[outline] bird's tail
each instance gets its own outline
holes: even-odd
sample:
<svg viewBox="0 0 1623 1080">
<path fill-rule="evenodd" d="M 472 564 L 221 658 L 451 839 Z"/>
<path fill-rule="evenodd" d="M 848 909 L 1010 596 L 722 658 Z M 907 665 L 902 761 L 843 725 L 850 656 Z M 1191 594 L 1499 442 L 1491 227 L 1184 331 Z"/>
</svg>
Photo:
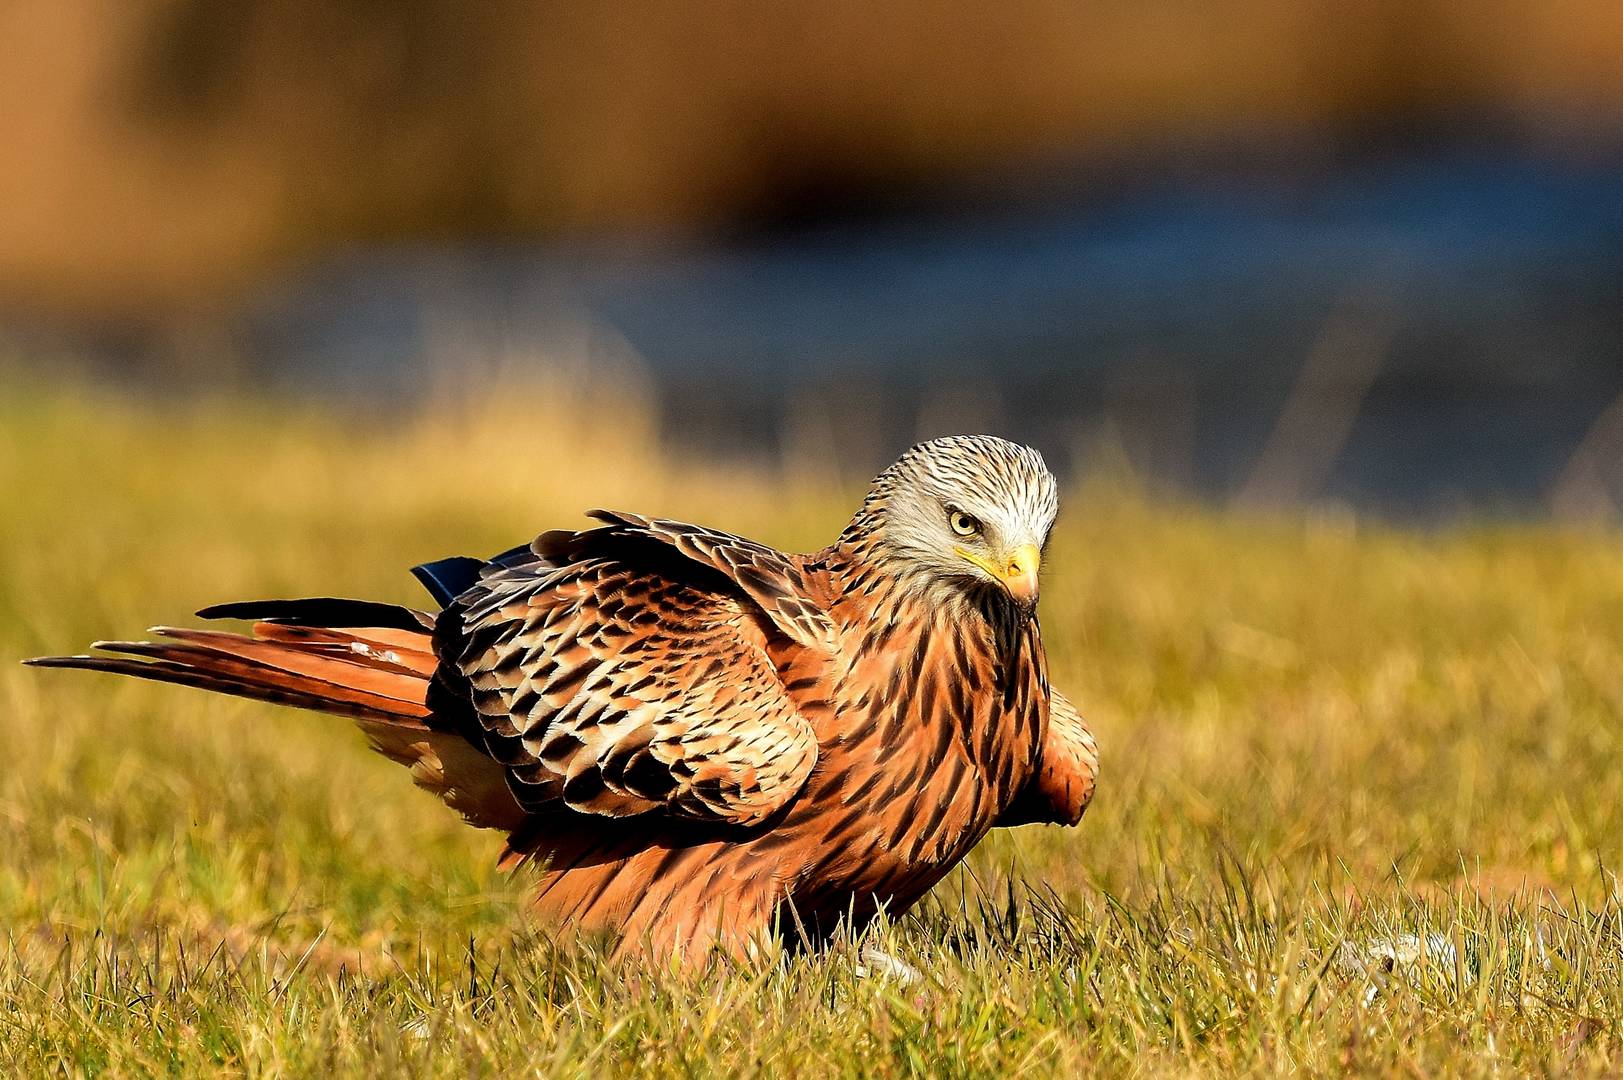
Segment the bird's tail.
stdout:
<svg viewBox="0 0 1623 1080">
<path fill-rule="evenodd" d="M 432 616 L 401 607 L 361 601 L 317 599 L 268 601 L 221 605 L 198 612 L 200 617 L 256 620 L 251 634 L 155 626 L 149 631 L 164 641 L 99 641 L 91 647 L 109 654 L 47 657 L 25 661 L 31 665 L 104 671 L 201 688 L 254 699 L 377 721 L 420 721 L 428 715 L 425 692 L 438 664 L 431 647 Z"/>
<path fill-rule="evenodd" d="M 150 631 L 159 641 L 101 641 L 91 646 L 106 655 L 49 656 L 24 662 L 36 666 L 103 671 L 351 717 L 380 752 L 411 769 L 415 782 L 438 795 L 474 824 L 512 829 L 521 818 L 499 765 L 456 734 L 431 728 L 426 696 L 438 664 L 432 645 L 433 617 L 425 612 L 374 602 L 322 598 L 235 603 L 203 609 L 199 617 L 254 620 L 251 634 L 157 626 Z"/>
</svg>

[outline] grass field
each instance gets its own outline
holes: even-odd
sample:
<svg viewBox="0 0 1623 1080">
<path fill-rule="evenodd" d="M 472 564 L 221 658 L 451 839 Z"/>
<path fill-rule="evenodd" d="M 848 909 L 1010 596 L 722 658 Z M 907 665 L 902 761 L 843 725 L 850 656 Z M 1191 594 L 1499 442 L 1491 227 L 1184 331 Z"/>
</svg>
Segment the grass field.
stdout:
<svg viewBox="0 0 1623 1080">
<path fill-rule="evenodd" d="M 1032 827 L 995 836 L 917 912 L 878 932 L 882 945 L 924 973 L 919 985 L 857 975 L 859 946 L 756 971 L 717 971 L 698 980 L 610 969 L 593 943 L 557 947 L 524 913 L 525 881 L 493 870 L 500 839 L 465 828 L 337 719 L 93 675 L 23 669 L 13 660 L 142 630 L 222 599 L 333 593 L 415 602 L 408 565 L 446 553 L 494 551 L 601 504 L 701 520 L 788 547 L 818 547 L 844 522 L 861 485 L 802 464 L 667 461 L 643 409 L 563 386 L 402 422 L 224 400 L 171 408 L 11 381 L 0 421 L 0 1060 L 5 1075 L 191 1072 L 457 1075 L 968 1075 L 1392 1071 L 1422 1074 L 1616 1071 L 1623 1063 L 1623 907 L 1613 869 L 1623 853 L 1623 550 L 1616 533 L 1468 524 L 1420 534 L 1330 513 L 1247 516 L 1142 498 L 1129 483 L 1092 480 L 1068 491 L 1044 584 L 1043 618 L 1055 680 L 1093 719 L 1105 762 L 1098 798 L 1080 830 Z M 572 418 L 579 410 L 614 418 L 612 430 Z"/>
</svg>

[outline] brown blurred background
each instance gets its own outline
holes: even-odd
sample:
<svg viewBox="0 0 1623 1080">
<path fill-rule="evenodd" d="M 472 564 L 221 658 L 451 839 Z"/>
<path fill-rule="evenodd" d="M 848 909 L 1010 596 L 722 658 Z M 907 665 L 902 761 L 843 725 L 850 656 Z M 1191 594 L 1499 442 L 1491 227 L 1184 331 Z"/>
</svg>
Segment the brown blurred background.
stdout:
<svg viewBox="0 0 1623 1080">
<path fill-rule="evenodd" d="M 730 446 L 868 432 L 873 457 L 933 425 L 986 422 L 1071 450 L 1110 441 L 1137 469 L 1175 484 L 1257 499 L 1334 497 L 1414 508 L 1458 500 L 1611 510 L 1622 423 L 1605 412 L 1623 388 L 1623 334 L 1613 301 L 1623 279 L 1623 6 L 1603 0 L 1266 0 L 1032 3 L 443 3 L 430 0 L 19 0 L 0 9 L 0 327 L 14 360 L 79 356 L 120 379 L 178 370 L 262 387 L 364 395 L 421 391 L 473 355 L 511 365 L 589 338 L 581 363 L 628 358 L 652 374 L 685 437 Z"/>
</svg>

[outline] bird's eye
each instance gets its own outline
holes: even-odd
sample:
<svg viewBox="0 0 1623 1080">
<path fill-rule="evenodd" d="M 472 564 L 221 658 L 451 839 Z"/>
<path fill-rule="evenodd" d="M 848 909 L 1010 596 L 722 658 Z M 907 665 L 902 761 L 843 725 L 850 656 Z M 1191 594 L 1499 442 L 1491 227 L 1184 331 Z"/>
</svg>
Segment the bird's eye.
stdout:
<svg viewBox="0 0 1623 1080">
<path fill-rule="evenodd" d="M 967 537 L 975 535 L 981 531 L 981 523 L 974 517 L 961 511 L 952 511 L 949 516 L 949 522 L 952 529 L 959 536 Z"/>
</svg>

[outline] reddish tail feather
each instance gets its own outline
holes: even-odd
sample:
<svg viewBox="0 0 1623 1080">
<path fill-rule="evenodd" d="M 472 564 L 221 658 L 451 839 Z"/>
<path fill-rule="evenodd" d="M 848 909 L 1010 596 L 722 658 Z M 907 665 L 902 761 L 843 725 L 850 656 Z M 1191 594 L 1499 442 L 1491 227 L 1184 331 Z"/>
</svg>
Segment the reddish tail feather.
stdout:
<svg viewBox="0 0 1623 1080">
<path fill-rule="evenodd" d="M 156 626 L 150 632 L 164 641 L 98 641 L 92 646 L 108 654 L 45 657 L 24 661 L 30 665 L 103 671 L 351 717 L 380 752 L 411 769 L 414 780 L 462 813 L 474 825 L 514 829 L 524 816 L 507 789 L 500 766 L 456 734 L 432 729 L 425 697 L 438 663 L 432 647 L 432 616 L 405 608 L 367 602 L 321 599 L 224 605 L 199 612 L 199 616 L 257 619 L 250 634 Z"/>
<path fill-rule="evenodd" d="M 167 640 L 160 642 L 102 641 L 91 646 L 117 656 L 85 655 L 40 658 L 27 661 L 31 665 L 106 671 L 342 715 L 382 720 L 420 720 L 428 715 L 425 700 L 427 686 L 437 662 L 432 652 L 428 627 L 415 631 L 381 627 L 342 628 L 261 621 L 251 635 L 156 626 L 150 632 Z"/>
</svg>

